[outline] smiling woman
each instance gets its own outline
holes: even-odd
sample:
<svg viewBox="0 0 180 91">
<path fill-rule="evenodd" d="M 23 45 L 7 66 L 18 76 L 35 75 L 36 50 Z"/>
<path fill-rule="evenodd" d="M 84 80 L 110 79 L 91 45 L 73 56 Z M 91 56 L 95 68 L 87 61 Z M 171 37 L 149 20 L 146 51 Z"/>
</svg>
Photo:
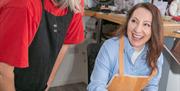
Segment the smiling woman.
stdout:
<svg viewBox="0 0 180 91">
<path fill-rule="evenodd" d="M 134 48 L 136 51 L 140 51 L 143 48 L 147 41 L 149 41 L 149 40 L 151 36 L 151 28 L 152 20 L 152 16 L 151 12 L 150 12 L 146 9 L 142 8 L 138 8 L 133 14 L 128 23 L 127 32 L 128 37 L 131 44 Z M 142 15 L 146 16 L 147 17 L 142 17 Z M 143 15 L 138 14 L 140 13 Z"/>
<path fill-rule="evenodd" d="M 162 20 L 160 14 L 160 12 L 157 7 L 152 4 L 148 3 L 140 3 L 136 5 L 128 12 L 127 16 L 127 20 L 124 27 L 120 30 L 119 35 L 120 36 L 116 37 L 106 40 L 102 46 L 100 50 L 96 59 L 94 69 L 91 76 L 90 83 L 88 86 L 88 91 L 143 91 L 158 91 L 158 84 L 161 77 L 163 60 L 162 50 L 163 48 L 163 37 Z"/>
</svg>

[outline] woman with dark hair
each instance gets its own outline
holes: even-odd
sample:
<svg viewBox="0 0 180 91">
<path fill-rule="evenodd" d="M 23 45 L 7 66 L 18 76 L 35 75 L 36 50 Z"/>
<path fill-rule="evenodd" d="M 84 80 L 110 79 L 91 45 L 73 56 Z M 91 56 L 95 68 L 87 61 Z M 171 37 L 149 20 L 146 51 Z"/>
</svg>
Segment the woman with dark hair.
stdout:
<svg viewBox="0 0 180 91">
<path fill-rule="evenodd" d="M 162 49 L 163 51 L 163 37 L 162 20 L 160 14 L 160 12 L 157 7 L 156 8 L 153 4 L 147 3 L 142 3 L 135 5 L 129 12 L 127 16 L 127 20 L 123 29 L 120 30 L 120 37 L 115 37 L 107 40 L 103 45 L 100 50 L 96 59 L 96 60 L 93 72 L 92 72 L 90 84 L 88 86 L 88 91 L 142 91 L 140 90 L 147 91 L 158 91 L 158 84 L 161 77 L 163 60 Z"/>
<path fill-rule="evenodd" d="M 83 8 L 84 0 L 16 0 L 0 0 L 0 42 L 1 40 L 0 49 L 0 91 L 44 91 L 47 86 L 47 82 L 50 84 L 51 80 L 48 82 L 48 79 L 51 73 L 53 68 L 51 79 L 52 79 L 58 67 L 62 60 L 64 55 L 68 48 L 68 44 L 78 44 L 84 40 L 84 36 L 82 20 L 83 12 Z M 53 67 L 55 63 L 55 67 Z"/>
</svg>

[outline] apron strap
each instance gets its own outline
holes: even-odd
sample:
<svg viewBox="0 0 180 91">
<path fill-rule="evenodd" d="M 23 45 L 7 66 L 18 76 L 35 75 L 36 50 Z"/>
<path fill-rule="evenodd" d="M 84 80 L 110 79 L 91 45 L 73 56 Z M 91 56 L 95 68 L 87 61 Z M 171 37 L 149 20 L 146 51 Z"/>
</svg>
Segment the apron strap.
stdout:
<svg viewBox="0 0 180 91">
<path fill-rule="evenodd" d="M 119 50 L 119 75 L 122 76 L 123 76 L 124 72 L 124 36 L 121 36 L 120 38 L 119 47 L 120 45 Z M 147 79 L 150 80 L 157 74 L 157 69 L 155 69 L 157 68 L 153 69 L 151 73 L 149 78 Z"/>
<path fill-rule="evenodd" d="M 124 36 L 121 36 L 120 38 L 119 47 L 120 45 L 119 50 L 119 75 L 122 76 L 123 76 L 124 72 L 124 50 L 123 52 L 124 48 Z"/>
</svg>

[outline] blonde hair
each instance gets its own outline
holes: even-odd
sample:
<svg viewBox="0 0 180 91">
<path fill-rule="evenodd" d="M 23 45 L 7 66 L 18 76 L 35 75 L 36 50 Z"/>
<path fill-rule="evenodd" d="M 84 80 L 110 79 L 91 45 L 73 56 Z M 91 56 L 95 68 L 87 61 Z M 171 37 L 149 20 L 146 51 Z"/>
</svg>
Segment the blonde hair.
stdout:
<svg viewBox="0 0 180 91">
<path fill-rule="evenodd" d="M 64 9 L 65 8 L 70 7 L 70 8 L 73 12 L 78 13 L 83 11 L 83 6 L 81 5 L 81 1 L 83 0 L 50 0 L 54 3 L 53 4 L 60 8 Z"/>
</svg>

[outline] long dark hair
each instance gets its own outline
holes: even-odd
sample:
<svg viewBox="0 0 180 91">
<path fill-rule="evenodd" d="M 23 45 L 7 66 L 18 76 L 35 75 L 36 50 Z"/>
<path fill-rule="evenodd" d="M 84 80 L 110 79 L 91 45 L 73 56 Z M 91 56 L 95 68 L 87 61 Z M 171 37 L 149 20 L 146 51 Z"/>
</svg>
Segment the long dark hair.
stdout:
<svg viewBox="0 0 180 91">
<path fill-rule="evenodd" d="M 136 5 L 128 12 L 127 17 L 127 18 L 126 22 L 124 26 L 120 31 L 120 37 L 124 36 L 123 35 L 127 36 L 127 31 L 128 23 L 134 11 L 138 8 L 144 8 L 151 12 L 152 16 L 152 27 L 151 25 L 152 29 L 151 27 L 152 32 L 151 30 L 152 33 L 149 41 L 147 42 L 148 48 L 147 56 L 146 57 L 148 61 L 148 64 L 152 69 L 157 68 L 156 64 L 159 57 L 163 49 L 163 24 L 159 9 L 157 7 L 150 3 L 140 3 Z"/>
</svg>

